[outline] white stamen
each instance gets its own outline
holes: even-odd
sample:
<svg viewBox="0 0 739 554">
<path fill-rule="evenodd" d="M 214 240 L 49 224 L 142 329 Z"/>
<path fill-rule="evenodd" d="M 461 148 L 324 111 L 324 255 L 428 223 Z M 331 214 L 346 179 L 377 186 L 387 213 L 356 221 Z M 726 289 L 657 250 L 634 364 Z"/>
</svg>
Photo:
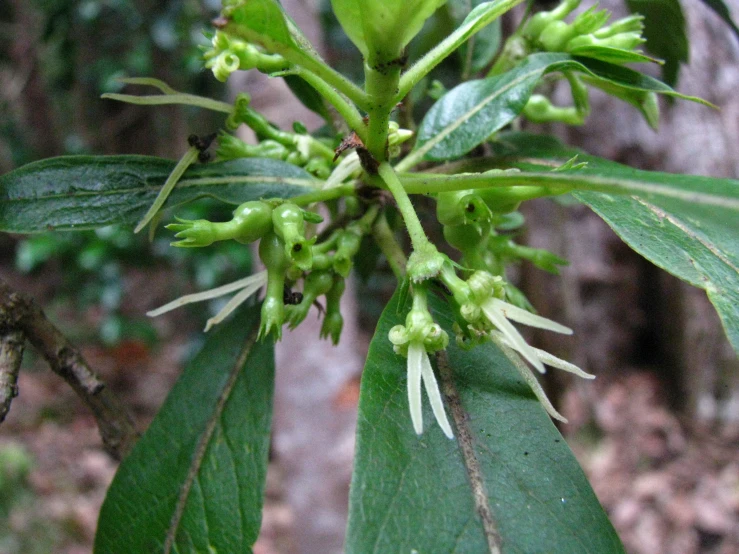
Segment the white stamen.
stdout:
<svg viewBox="0 0 739 554">
<path fill-rule="evenodd" d="M 517 356 L 515 351 L 510 347 L 498 336 L 493 334 L 492 339 L 497 343 L 532 390 L 539 401 L 550 416 L 564 423 L 569 422 L 552 405 L 542 388 L 537 379 L 526 364 Z"/>
<path fill-rule="evenodd" d="M 147 316 L 151 317 L 155 317 L 190 303 L 198 302 L 213 299 L 247 287 L 255 283 L 260 283 L 260 287 L 266 282 L 267 274 L 266 270 L 253 275 L 219 287 L 198 293 L 186 295 L 172 301 L 154 310 L 147 312 Z"/>
<path fill-rule="evenodd" d="M 496 298 L 491 298 L 489 301 L 508 319 L 530 326 L 569 335 L 573 334 L 572 329 L 546 318 L 533 314 L 528 311 L 508 303 Z"/>
<path fill-rule="evenodd" d="M 243 289 L 237 294 L 213 317 L 207 320 L 204 332 L 208 332 L 212 327 L 222 321 L 227 317 L 240 305 L 259 290 L 263 285 L 263 283 L 258 282 L 256 283 L 252 283 Z"/>
<path fill-rule="evenodd" d="M 543 363 L 552 367 L 560 369 L 574 374 L 585 379 L 595 379 L 596 376 L 585 372 L 577 366 L 571 363 L 557 357 L 546 351 L 537 348 L 533 348 Z"/>
<path fill-rule="evenodd" d="M 426 355 L 425 349 L 422 343 L 415 342 L 411 342 L 408 347 L 407 372 L 407 381 L 408 397 L 411 419 L 415 432 L 419 435 L 423 433 L 422 409 L 421 388 L 422 366 L 422 360 Z"/>
<path fill-rule="evenodd" d="M 577 366 L 560 358 L 559 358 L 544 350 L 533 347 L 531 347 L 534 351 L 539 359 L 546 365 L 572 373 L 584 379 L 595 379 L 595 375 L 587 373 Z M 511 349 L 518 351 L 516 347 L 501 333 L 494 332 L 498 339 Z"/>
<path fill-rule="evenodd" d="M 450 424 L 447 418 L 438 386 L 438 384 L 429 360 L 428 354 L 424 351 L 421 360 L 421 374 L 432 409 L 437 422 L 446 436 L 451 440 L 454 436 Z"/>
<path fill-rule="evenodd" d="M 491 323 L 496 326 L 499 330 L 511 344 L 512 348 L 520 353 L 541 373 L 545 372 L 542 362 L 537 356 L 534 350 L 525 340 L 512 324 L 510 323 L 492 300 L 497 299 L 490 299 L 481 305 L 481 308 Z"/>
</svg>

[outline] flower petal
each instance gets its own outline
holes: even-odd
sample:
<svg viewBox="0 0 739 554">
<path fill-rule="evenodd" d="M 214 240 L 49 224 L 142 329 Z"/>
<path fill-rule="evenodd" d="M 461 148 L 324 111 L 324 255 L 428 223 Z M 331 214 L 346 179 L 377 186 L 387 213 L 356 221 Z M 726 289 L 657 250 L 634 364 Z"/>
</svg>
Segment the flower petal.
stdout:
<svg viewBox="0 0 739 554">
<path fill-rule="evenodd" d="M 230 293 L 248 286 L 253 283 L 258 282 L 262 284 L 266 283 L 267 274 L 266 270 L 250 276 L 222 286 L 198 293 L 186 295 L 172 301 L 154 310 L 147 312 L 147 316 L 151 317 L 155 317 L 190 303 L 198 302 L 213 299 Z"/>
<path fill-rule="evenodd" d="M 549 415 L 553 418 L 565 423 L 569 422 L 553 406 L 546 395 L 537 379 L 528 367 L 504 341 L 498 336 L 493 335 L 492 338 L 501 347 L 503 351 L 513 364 L 523 378 L 530 387 L 537 398 Z"/>
<path fill-rule="evenodd" d="M 496 298 L 491 298 L 489 301 L 508 319 L 533 327 L 544 329 L 563 334 L 569 335 L 573 334 L 573 330 L 565 326 L 544 317 L 533 314 L 528 311 L 508 303 Z"/>
<path fill-rule="evenodd" d="M 423 431 L 422 410 L 421 387 L 422 359 L 427 356 L 423 343 L 411 342 L 408 348 L 407 371 L 407 383 L 409 407 L 412 423 L 415 431 L 419 436 Z"/>
<path fill-rule="evenodd" d="M 447 418 L 435 375 L 431 366 L 428 354 L 424 352 L 421 361 L 421 374 L 432 409 L 437 422 L 446 436 L 452 440 L 454 437 L 450 424 Z"/>
<path fill-rule="evenodd" d="M 257 282 L 250 284 L 244 288 L 237 294 L 213 317 L 207 320 L 204 332 L 208 332 L 213 326 L 221 322 L 227 317 L 239 306 L 260 289 L 264 284 Z"/>
<path fill-rule="evenodd" d="M 517 351 L 541 373 L 545 372 L 544 366 L 533 349 L 509 321 L 505 317 L 494 302 L 490 299 L 481 305 L 481 308 L 491 323 L 496 326 L 508 341 L 513 349 Z"/>
<path fill-rule="evenodd" d="M 585 372 L 577 366 L 573 364 L 555 356 L 550 353 L 535 347 L 534 349 L 541 361 L 545 364 L 574 374 L 585 379 L 595 379 L 596 376 Z"/>
</svg>

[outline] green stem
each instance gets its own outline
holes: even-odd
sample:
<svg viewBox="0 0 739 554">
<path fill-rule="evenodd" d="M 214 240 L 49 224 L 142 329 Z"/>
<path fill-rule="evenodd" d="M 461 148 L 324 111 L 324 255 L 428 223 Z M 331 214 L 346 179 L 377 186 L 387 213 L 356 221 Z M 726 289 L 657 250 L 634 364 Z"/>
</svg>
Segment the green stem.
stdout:
<svg viewBox="0 0 739 554">
<path fill-rule="evenodd" d="M 350 184 L 340 186 L 308 193 L 291 198 L 288 201 L 299 206 L 304 206 L 318 202 L 324 202 L 340 198 L 346 196 L 350 196 L 356 193 L 355 187 Z"/>
<path fill-rule="evenodd" d="M 506 187 L 511 188 L 511 199 L 523 200 L 545 196 L 564 194 L 580 187 L 574 184 L 573 180 L 579 180 L 580 176 L 570 173 L 527 173 L 521 172 L 511 173 L 490 173 L 447 175 L 426 174 L 420 175 L 406 175 L 397 178 L 402 181 L 405 192 L 412 194 L 430 194 L 463 190 Z M 593 176 L 583 176 L 589 182 L 593 181 Z"/>
<path fill-rule="evenodd" d="M 367 128 L 360 113 L 354 105 L 350 102 L 340 93 L 325 81 L 313 73 L 304 69 L 299 67 L 297 70 L 297 75 L 304 79 L 310 85 L 337 110 L 338 113 L 343 117 L 350 129 L 357 133 L 360 139 L 365 143 L 367 135 Z"/>
<path fill-rule="evenodd" d="M 390 114 L 397 104 L 394 97 L 400 77 L 400 67 L 396 66 L 389 67 L 381 71 L 375 69 L 365 64 L 365 87 L 369 101 L 367 110 L 369 115 L 369 127 L 365 146 L 378 163 L 387 160 L 387 147 L 389 118 Z"/>
<path fill-rule="evenodd" d="M 403 217 L 408 232 L 411 239 L 412 246 L 415 251 L 425 251 L 431 248 L 436 249 L 427 237 L 416 212 L 404 187 L 392 167 L 386 162 L 382 162 L 378 168 L 378 172 L 380 176 L 384 181 L 395 199 L 398 209 Z"/>
<path fill-rule="evenodd" d="M 498 0 L 481 16 L 465 22 L 445 39 L 425 55 L 404 74 L 400 81 L 395 99 L 396 103 L 401 101 L 415 85 L 433 69 L 472 36 L 503 14 L 525 0 Z"/>
<path fill-rule="evenodd" d="M 305 51 L 285 48 L 283 52 L 278 52 L 285 58 L 313 74 L 335 89 L 343 94 L 361 109 L 367 110 L 368 100 L 367 94 L 360 88 L 338 72 L 320 60 L 313 57 Z"/>
<path fill-rule="evenodd" d="M 407 260 L 401 247 L 398 243 L 387 221 L 386 215 L 383 212 L 376 220 L 372 230 L 374 239 L 387 261 L 398 281 L 402 281 L 404 279 Z"/>
</svg>

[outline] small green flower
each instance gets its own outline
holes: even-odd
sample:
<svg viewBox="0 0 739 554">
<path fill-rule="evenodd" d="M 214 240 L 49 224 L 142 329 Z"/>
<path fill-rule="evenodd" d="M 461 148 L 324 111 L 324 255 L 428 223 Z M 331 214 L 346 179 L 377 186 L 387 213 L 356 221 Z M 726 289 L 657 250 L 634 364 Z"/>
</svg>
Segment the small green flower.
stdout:
<svg viewBox="0 0 739 554">
<path fill-rule="evenodd" d="M 421 383 L 423 382 L 436 420 L 447 438 L 453 438 L 453 433 L 445 412 L 437 381 L 430 363 L 428 353 L 446 349 L 448 345 L 448 335 L 433 319 L 427 308 L 426 289 L 422 286 L 415 286 L 413 292 L 413 306 L 406 318 L 406 324 L 393 327 L 389 333 L 389 339 L 396 353 L 407 357 L 408 398 L 411 418 L 414 429 L 419 436 L 423 432 Z"/>
</svg>

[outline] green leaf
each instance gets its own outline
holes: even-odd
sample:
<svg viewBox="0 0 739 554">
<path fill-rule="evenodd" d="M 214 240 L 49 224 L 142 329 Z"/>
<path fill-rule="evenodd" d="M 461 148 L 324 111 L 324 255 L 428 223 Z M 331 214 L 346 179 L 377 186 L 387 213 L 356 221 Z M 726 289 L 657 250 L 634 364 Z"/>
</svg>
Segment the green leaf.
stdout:
<svg viewBox="0 0 739 554">
<path fill-rule="evenodd" d="M 737 38 L 739 38 L 739 29 L 733 20 L 729 9 L 722 0 L 702 0 L 705 4 L 715 12 L 732 30 Z"/>
<path fill-rule="evenodd" d="M 543 75 L 554 71 L 572 70 L 584 73 L 593 80 L 602 82 L 608 86 L 627 90 L 658 93 L 709 104 L 702 100 L 682 95 L 657 80 L 627 68 L 595 59 L 556 53 L 542 53 L 529 56 L 512 70 L 500 75 L 459 85 L 446 94 L 429 110 L 418 131 L 417 154 L 431 160 L 444 160 L 461 157 L 513 120 L 523 109 L 537 84 Z"/>
<path fill-rule="evenodd" d="M 274 365 L 272 344 L 255 342 L 259 319 L 259 310 L 244 310 L 210 336 L 201 352 L 188 366 L 172 390 L 158 415 L 118 470 L 101 510 L 94 550 L 100 554 L 114 553 L 227 552 L 251 553 L 260 528 L 271 424 Z"/>
<path fill-rule="evenodd" d="M 171 160 L 142 156 L 68 156 L 44 160 L 29 164 L 0 177 L 0 231 L 28 233 L 52 230 L 81 230 L 115 224 L 135 224 L 151 205 L 175 164 Z M 165 208 L 171 208 L 206 196 L 235 204 L 262 198 L 287 198 L 314 190 L 317 181 L 302 169 L 284 162 L 268 159 L 251 158 L 191 166 L 169 196 Z"/>
<path fill-rule="evenodd" d="M 409 42 L 421 29 L 424 23 L 445 0 L 406 0 L 402 2 L 395 0 L 330 0 L 336 16 L 347 35 L 362 53 L 364 58 L 372 65 L 395 62 Z"/>
<path fill-rule="evenodd" d="M 631 12 L 640 14 L 644 16 L 644 25 L 643 36 L 647 40 L 646 47 L 649 52 L 664 60 L 662 75 L 664 81 L 673 87 L 676 83 L 681 64 L 688 62 L 689 54 L 689 43 L 686 31 L 686 22 L 679 0 L 625 0 Z"/>
<path fill-rule="evenodd" d="M 563 173 L 575 190 L 572 194 L 599 214 L 631 248 L 669 273 L 707 292 L 721 319 L 727 335 L 735 350 L 739 353 L 739 181 L 735 180 L 644 171 L 638 170 L 562 147 L 531 139 L 529 134 L 505 136 L 506 148 L 514 148 L 515 155 L 527 158 L 527 164 L 519 166 L 530 170 L 537 158 L 556 165 L 578 154 L 578 161 L 588 163 L 587 168 Z M 621 194 L 603 194 L 607 189 Z"/>
<path fill-rule="evenodd" d="M 614 64 L 641 63 L 663 63 L 662 60 L 655 59 L 638 52 L 631 50 L 602 46 L 582 46 L 576 48 L 570 49 L 569 52 L 572 56 L 592 58 Z"/>
<path fill-rule="evenodd" d="M 283 10 L 279 3 L 275 0 L 245 0 L 224 8 L 223 15 L 228 21 L 225 30 L 262 46 L 272 53 L 286 48 L 293 49 L 297 47 Z"/>
<path fill-rule="evenodd" d="M 306 107 L 323 118 L 328 124 L 332 123 L 331 113 L 328 109 L 324 98 L 311 86 L 303 79 L 296 75 L 286 75 L 282 78 L 299 101 Z"/>
<path fill-rule="evenodd" d="M 437 371 L 448 414 L 454 420 L 455 440 L 448 440 L 435 423 L 428 402 L 424 401 L 425 432 L 416 436 L 410 420 L 406 388 L 406 360 L 394 353 L 387 334 L 393 325 L 402 324 L 410 304 L 400 307 L 397 292 L 383 313 L 370 349 L 361 384 L 355 467 L 352 481 L 346 551 L 352 553 L 416 552 L 442 554 L 456 552 L 492 552 L 491 543 L 502 543 L 502 552 L 623 553 L 623 547 L 568 446 L 508 358 L 491 343 L 466 351 L 449 344 L 447 370 Z M 449 307 L 434 299 L 435 319 L 450 333 L 452 318 Z"/>
<path fill-rule="evenodd" d="M 459 52 L 463 64 L 462 75 L 479 72 L 491 63 L 500 46 L 502 34 L 501 21 L 497 19 L 472 36 L 467 42 L 460 47 Z M 472 10 L 486 1 L 482 0 L 448 0 L 447 7 L 451 16 L 457 27 L 461 26 Z"/>
</svg>

